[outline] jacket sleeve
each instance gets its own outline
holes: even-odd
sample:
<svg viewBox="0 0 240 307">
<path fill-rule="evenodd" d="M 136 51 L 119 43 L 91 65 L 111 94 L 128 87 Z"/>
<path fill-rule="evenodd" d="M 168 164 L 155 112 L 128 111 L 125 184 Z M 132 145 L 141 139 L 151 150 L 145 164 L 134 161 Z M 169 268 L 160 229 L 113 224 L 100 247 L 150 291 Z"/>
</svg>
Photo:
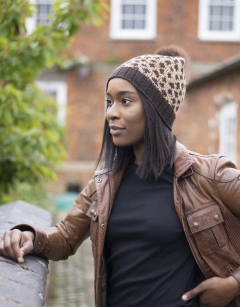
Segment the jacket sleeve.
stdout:
<svg viewBox="0 0 240 307">
<path fill-rule="evenodd" d="M 240 218 L 240 171 L 236 169 L 236 166 L 231 161 L 224 157 L 221 157 L 218 161 L 216 168 L 215 177 L 215 183 L 218 194 L 220 198 L 225 205 L 236 217 Z M 230 273 L 240 284 L 240 266 L 234 270 Z"/>
<path fill-rule="evenodd" d="M 221 157 L 218 161 L 215 172 L 215 184 L 217 192 L 220 198 L 225 205 L 235 216 L 240 218 L 240 171 L 236 169 L 235 164 L 225 157 Z"/>
<path fill-rule="evenodd" d="M 51 260 L 58 260 L 67 259 L 69 256 L 74 254 L 79 246 L 89 235 L 90 223 L 90 218 L 86 214 L 91 204 L 96 197 L 95 192 L 96 194 L 94 179 L 92 179 L 79 195 L 73 204 L 69 212 L 64 220 L 63 220 L 55 226 L 42 229 L 33 226 L 27 225 L 17 225 L 11 229 L 32 230 L 35 234 L 34 246 L 33 247 L 32 254 L 37 254 L 45 257 Z"/>
</svg>

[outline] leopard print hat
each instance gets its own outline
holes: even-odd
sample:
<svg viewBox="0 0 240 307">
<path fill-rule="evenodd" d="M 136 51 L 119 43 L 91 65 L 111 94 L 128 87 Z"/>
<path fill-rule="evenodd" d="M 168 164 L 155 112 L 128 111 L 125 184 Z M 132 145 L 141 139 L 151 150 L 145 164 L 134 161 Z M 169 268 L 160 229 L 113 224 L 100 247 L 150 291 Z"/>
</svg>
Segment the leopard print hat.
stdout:
<svg viewBox="0 0 240 307">
<path fill-rule="evenodd" d="M 128 81 L 147 97 L 163 120 L 167 126 L 171 129 L 177 113 L 181 104 L 183 103 L 186 89 L 186 80 L 184 71 L 185 59 L 180 56 L 174 56 L 154 54 L 148 54 L 133 58 L 119 66 L 108 79 L 107 86 L 110 80 L 114 78 L 122 78 Z"/>
</svg>

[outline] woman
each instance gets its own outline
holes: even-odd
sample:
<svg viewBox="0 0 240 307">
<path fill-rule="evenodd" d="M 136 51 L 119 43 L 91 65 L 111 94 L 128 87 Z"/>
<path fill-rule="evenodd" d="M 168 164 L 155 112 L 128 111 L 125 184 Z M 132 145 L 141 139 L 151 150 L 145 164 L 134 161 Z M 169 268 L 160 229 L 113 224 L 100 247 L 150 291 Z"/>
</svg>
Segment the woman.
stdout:
<svg viewBox="0 0 240 307">
<path fill-rule="evenodd" d="M 40 229 L 27 225 L 18 225 L 6 233 L 0 244 L 0 254 L 23 262 L 23 256 L 30 252 L 41 255 L 53 260 L 67 259 L 68 256 L 74 254 L 78 247 L 89 234 L 92 241 L 95 273 L 95 298 L 97 307 L 116 307 L 120 306 L 155 307 L 206 306 L 210 307 L 231 306 L 238 306 L 235 297 L 240 296 L 239 256 L 224 232 L 223 219 L 228 214 L 230 220 L 234 222 L 234 215 L 240 216 L 240 173 L 228 159 L 218 156 L 203 156 L 188 152 L 185 147 L 177 142 L 171 131 L 172 125 L 185 94 L 184 56 L 175 47 L 160 49 L 156 55 L 145 55 L 131 59 L 114 71 L 107 83 L 106 97 L 107 105 L 103 142 L 98 164 L 103 165 L 103 169 L 96 171 L 94 177 L 80 194 L 65 219 L 54 227 Z M 218 208 L 223 202 L 225 206 L 224 213 Z M 223 253 L 225 262 L 220 262 Z"/>
</svg>

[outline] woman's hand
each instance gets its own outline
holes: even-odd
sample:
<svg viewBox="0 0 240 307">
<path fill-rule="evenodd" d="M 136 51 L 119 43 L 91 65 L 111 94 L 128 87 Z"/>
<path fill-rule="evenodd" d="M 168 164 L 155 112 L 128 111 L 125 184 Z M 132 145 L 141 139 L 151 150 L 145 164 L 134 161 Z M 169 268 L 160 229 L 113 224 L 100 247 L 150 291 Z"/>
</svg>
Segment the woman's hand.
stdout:
<svg viewBox="0 0 240 307">
<path fill-rule="evenodd" d="M 11 258 L 18 261 L 19 263 L 23 263 L 24 261 L 23 256 L 31 252 L 33 248 L 33 243 L 35 235 L 33 232 L 29 231 L 25 231 L 23 232 L 19 230 L 15 229 L 14 230 L 8 231 L 6 232 L 0 242 L 0 255 L 5 256 L 3 257 Z"/>
<path fill-rule="evenodd" d="M 184 301 L 188 301 L 198 295 L 200 295 L 200 307 L 220 307 L 227 306 L 236 296 L 240 295 L 240 285 L 238 281 L 232 276 L 228 277 L 229 278 L 224 278 L 214 277 L 206 280 L 201 283 L 195 288 L 188 292 L 183 295 L 182 298 Z"/>
</svg>

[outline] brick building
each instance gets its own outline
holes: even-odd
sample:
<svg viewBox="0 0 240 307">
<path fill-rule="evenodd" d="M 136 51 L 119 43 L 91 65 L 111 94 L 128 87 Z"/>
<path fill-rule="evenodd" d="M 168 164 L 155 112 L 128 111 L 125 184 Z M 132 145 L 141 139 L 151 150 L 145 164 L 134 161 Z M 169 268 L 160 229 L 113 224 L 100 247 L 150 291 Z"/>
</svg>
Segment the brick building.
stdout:
<svg viewBox="0 0 240 307">
<path fill-rule="evenodd" d="M 91 176 L 94 165 L 100 149 L 104 116 L 105 86 L 108 75 L 122 62 L 138 55 L 152 53 L 158 48 L 164 45 L 175 44 L 184 48 L 189 54 L 192 61 L 190 67 L 191 76 L 197 79 L 190 83 L 185 104 L 182 108 L 176 121 L 174 130 L 179 140 L 186 144 L 190 149 L 206 153 L 219 151 L 219 137 L 215 117 L 219 112 L 219 105 L 214 104 L 215 96 L 220 93 L 234 92 L 233 99 L 240 99 L 236 82 L 233 71 L 223 78 L 212 73 L 220 62 L 237 55 L 240 51 L 240 4 L 238 0 L 144 0 L 108 0 L 110 7 L 109 16 L 100 27 L 85 26 L 81 32 L 75 38 L 69 49 L 69 54 L 73 59 L 80 60 L 83 64 L 64 72 L 49 72 L 45 74 L 37 81 L 40 88 L 55 95 L 60 105 L 59 117 L 61 122 L 67 122 L 67 160 L 58 172 L 58 182 L 51 186 L 52 191 L 57 193 L 65 191 L 69 184 L 79 184 L 82 188 Z M 51 6 L 52 0 L 35 0 L 39 8 L 38 18 L 29 23 L 31 28 L 37 20 L 44 21 Z M 200 78 L 204 73 L 214 77 Z M 225 87 L 231 83 L 231 90 Z M 222 83 L 226 80 L 226 86 Z"/>
<path fill-rule="evenodd" d="M 180 141 L 188 147 L 188 149 L 205 154 L 219 153 L 227 156 L 240 167 L 240 131 L 238 127 L 240 127 L 240 53 L 238 55 L 220 64 L 216 70 L 201 77 L 196 78 L 189 83 L 187 90 L 185 101 L 180 111 L 174 131 Z"/>
</svg>

